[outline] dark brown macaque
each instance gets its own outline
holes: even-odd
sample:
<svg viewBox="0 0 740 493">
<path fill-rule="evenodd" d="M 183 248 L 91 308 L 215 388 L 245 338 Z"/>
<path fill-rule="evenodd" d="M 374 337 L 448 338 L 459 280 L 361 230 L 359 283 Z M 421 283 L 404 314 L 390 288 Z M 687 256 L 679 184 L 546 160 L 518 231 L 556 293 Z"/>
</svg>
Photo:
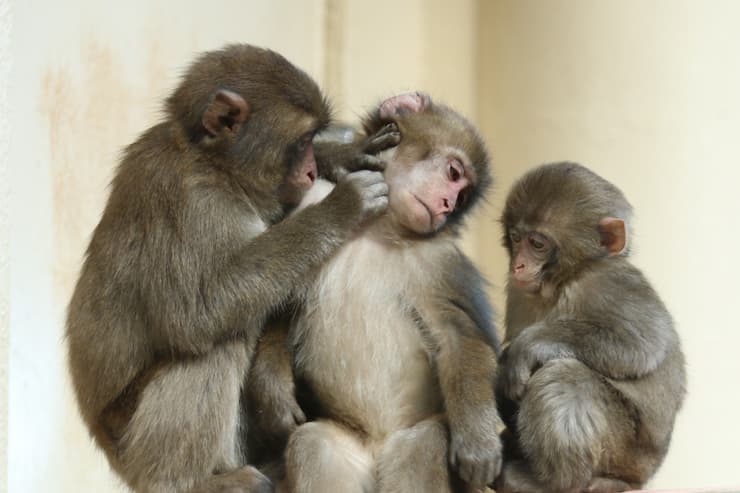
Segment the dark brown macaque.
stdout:
<svg viewBox="0 0 740 493">
<path fill-rule="evenodd" d="M 398 146 L 379 153 L 386 163 L 385 178 L 390 186 L 388 210 L 337 252 L 303 296 L 303 302 L 291 321 L 288 348 L 293 352 L 294 375 L 311 397 L 310 422 L 298 427 L 289 440 L 285 454 L 285 479 L 289 492 L 429 492 L 461 491 L 464 488 L 481 487 L 493 480 L 500 470 L 501 450 L 498 428 L 503 426 L 494 399 L 497 343 L 483 278 L 455 244 L 462 219 L 490 184 L 489 159 L 483 142 L 468 121 L 447 107 L 434 103 L 423 93 L 402 94 L 385 101 L 364 121 L 365 135 L 382 135 L 395 124 L 402 140 Z M 340 155 L 352 147 L 321 148 L 317 153 Z M 277 342 L 263 339 L 257 357 L 258 362 L 264 347 Z M 320 191 L 323 181 L 313 188 L 311 194 Z M 266 398 L 265 385 L 257 393 Z M 279 354 L 265 347 L 264 354 Z M 367 147 L 368 141 L 360 139 L 359 145 Z"/>
<path fill-rule="evenodd" d="M 684 357 L 669 312 L 641 272 L 629 262 L 632 209 L 620 190 L 591 171 L 573 162 L 544 165 L 524 175 L 513 187 L 507 199 L 502 219 L 504 243 L 511 257 L 507 290 L 506 335 L 497 387 L 498 400 L 507 427 L 504 468 L 496 486 L 497 493 L 572 492 L 613 492 L 640 488 L 658 468 L 669 446 L 674 420 L 685 394 Z"/>
<path fill-rule="evenodd" d="M 380 172 L 366 170 L 345 174 L 325 200 L 286 218 L 318 176 L 312 141 L 314 135 L 329 123 L 329 109 L 315 82 L 279 54 L 247 45 L 234 45 L 205 54 L 192 64 L 179 87 L 167 100 L 165 120 L 147 131 L 126 149 L 111 187 L 110 198 L 92 238 L 70 306 L 66 327 L 70 369 L 81 415 L 113 468 L 133 490 L 141 492 L 271 492 L 271 483 L 254 468 L 246 465 L 244 439 L 245 400 L 241 393 L 256 343 L 268 319 L 309 283 L 319 267 L 364 223 L 387 208 L 387 187 Z M 341 164 L 349 170 L 384 167 L 377 158 L 357 153 Z"/>
</svg>

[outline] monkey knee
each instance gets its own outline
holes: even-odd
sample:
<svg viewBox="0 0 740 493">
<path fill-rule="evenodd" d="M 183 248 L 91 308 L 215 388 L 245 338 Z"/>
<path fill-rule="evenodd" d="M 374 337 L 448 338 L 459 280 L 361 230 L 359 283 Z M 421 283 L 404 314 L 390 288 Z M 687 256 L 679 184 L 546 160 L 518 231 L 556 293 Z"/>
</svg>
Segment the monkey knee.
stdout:
<svg viewBox="0 0 740 493">
<path fill-rule="evenodd" d="M 597 466 L 608 425 L 607 416 L 600 399 L 604 391 L 603 385 L 587 367 L 576 360 L 565 359 L 549 362 L 536 372 L 530 380 L 520 407 L 517 425 L 521 446 L 526 456 L 530 458 L 532 468 L 538 479 L 562 490 L 580 487 L 586 484 Z"/>
<path fill-rule="evenodd" d="M 414 455 L 432 450 L 437 451 L 442 451 L 442 455 L 445 455 L 449 438 L 447 428 L 441 420 L 433 419 L 429 419 L 421 422 L 409 428 L 397 432 L 390 436 L 382 448 L 382 454 L 391 454 L 397 456 Z"/>
<path fill-rule="evenodd" d="M 399 493 L 409 491 L 448 491 L 450 480 L 448 460 L 448 450 L 449 434 L 445 425 L 441 420 L 432 419 L 421 422 L 410 428 L 399 431 L 390 436 L 383 446 L 379 455 L 377 470 L 380 493 Z"/>
<path fill-rule="evenodd" d="M 124 477 L 136 484 L 149 484 L 174 482 L 176 491 L 183 491 L 217 471 L 227 471 L 239 467 L 244 462 L 239 455 L 239 401 L 241 378 L 240 367 L 218 353 L 201 361 L 181 363 L 158 374 L 142 391 L 136 408 L 119 443 L 118 457 Z"/>
<path fill-rule="evenodd" d="M 298 427 L 290 437 L 285 454 L 286 480 L 291 490 L 296 492 L 329 491 L 335 486 L 341 485 L 341 491 L 353 492 L 372 491 L 374 482 L 372 457 L 351 433 L 331 423 L 323 422 L 310 422 Z"/>
</svg>

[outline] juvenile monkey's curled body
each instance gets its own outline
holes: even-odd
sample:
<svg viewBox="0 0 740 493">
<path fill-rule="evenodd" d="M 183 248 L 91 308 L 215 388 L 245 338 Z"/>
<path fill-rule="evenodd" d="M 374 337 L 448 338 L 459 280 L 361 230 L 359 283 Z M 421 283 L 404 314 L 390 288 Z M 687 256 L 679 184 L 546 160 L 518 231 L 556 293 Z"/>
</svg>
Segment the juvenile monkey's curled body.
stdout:
<svg viewBox="0 0 740 493">
<path fill-rule="evenodd" d="M 504 243 L 511 257 L 507 290 L 506 335 L 497 388 L 502 414 L 512 435 L 506 442 L 504 468 L 495 490 L 504 493 L 615 492 L 638 488 L 652 476 L 664 458 L 669 445 L 675 417 L 684 398 L 686 377 L 680 341 L 668 310 L 643 274 L 629 262 L 632 209 L 620 189 L 581 165 L 566 162 L 545 165 L 528 172 L 512 186 L 502 217 Z"/>
<path fill-rule="evenodd" d="M 478 488 L 492 481 L 500 468 L 499 418 L 493 395 L 497 343 L 482 277 L 456 246 L 459 221 L 489 184 L 488 157 L 477 133 L 462 117 L 442 105 L 433 104 L 425 94 L 413 93 L 387 99 L 364 123 L 368 135 L 389 121 L 399 126 L 401 144 L 378 155 L 386 162 L 385 178 L 389 184 L 389 211 L 343 246 L 323 267 L 308 289 L 289 331 L 296 378 L 306 385 L 317 407 L 317 420 L 298 427 L 288 442 L 285 458 L 287 484 L 292 492 L 363 492 L 452 491 L 463 487 L 462 480 Z"/>
</svg>

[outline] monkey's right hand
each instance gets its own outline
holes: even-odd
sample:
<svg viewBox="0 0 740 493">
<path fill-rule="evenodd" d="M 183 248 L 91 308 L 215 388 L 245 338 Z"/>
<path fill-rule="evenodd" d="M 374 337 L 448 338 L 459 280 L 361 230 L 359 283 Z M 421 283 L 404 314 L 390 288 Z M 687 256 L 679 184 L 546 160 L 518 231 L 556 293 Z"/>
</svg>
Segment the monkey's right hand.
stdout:
<svg viewBox="0 0 740 493">
<path fill-rule="evenodd" d="M 292 432 L 300 425 L 306 422 L 306 416 L 297 402 L 293 392 L 282 391 L 275 391 L 267 398 L 263 397 L 263 401 L 268 401 L 255 412 L 261 428 L 284 443 L 285 443 Z"/>
<path fill-rule="evenodd" d="M 377 171 L 362 170 L 347 174 L 337 185 L 331 193 L 322 201 L 343 211 L 352 211 L 357 213 L 358 222 L 361 223 L 378 215 L 385 211 L 388 205 L 388 186 L 382 174 Z"/>
<path fill-rule="evenodd" d="M 398 126 L 392 122 L 385 125 L 373 135 L 368 137 L 365 142 L 363 148 L 363 153 L 370 155 L 375 155 L 385 150 L 398 145 L 401 140 L 401 135 Z"/>
<path fill-rule="evenodd" d="M 362 170 L 379 171 L 385 171 L 385 162 L 376 155 L 382 151 L 395 146 L 399 144 L 401 139 L 399 130 L 395 123 L 389 123 L 384 126 L 377 132 L 358 144 L 347 144 L 345 148 L 347 154 L 343 159 L 342 164 L 335 171 L 338 181 L 348 173 Z"/>
</svg>

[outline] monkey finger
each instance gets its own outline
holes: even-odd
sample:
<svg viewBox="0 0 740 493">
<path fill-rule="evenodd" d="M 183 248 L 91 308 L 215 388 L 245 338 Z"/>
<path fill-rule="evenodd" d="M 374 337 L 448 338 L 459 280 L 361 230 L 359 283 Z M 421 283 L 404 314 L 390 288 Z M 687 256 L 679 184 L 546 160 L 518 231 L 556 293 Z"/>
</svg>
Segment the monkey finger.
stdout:
<svg viewBox="0 0 740 493">
<path fill-rule="evenodd" d="M 465 481 L 469 483 L 473 482 L 474 476 L 473 467 L 470 461 L 465 459 L 461 459 L 463 460 L 459 460 L 458 471 L 461 478 Z"/>
<path fill-rule="evenodd" d="M 364 169 L 360 169 L 362 170 L 353 171 L 346 175 L 345 180 L 355 183 L 362 186 L 367 186 L 371 185 L 375 183 L 384 182 L 384 178 L 381 172 Z"/>
<path fill-rule="evenodd" d="M 384 196 L 382 197 L 378 197 L 372 200 L 368 206 L 368 212 L 374 215 L 378 215 L 386 210 L 388 206 L 388 198 Z"/>
<path fill-rule="evenodd" d="M 365 190 L 366 197 L 370 198 L 383 197 L 388 195 L 389 191 L 388 185 L 384 182 L 376 183 L 367 187 Z"/>
<path fill-rule="evenodd" d="M 376 154 L 384 150 L 399 144 L 401 139 L 401 135 L 396 124 L 392 122 L 387 124 L 373 136 L 369 140 L 364 147 L 364 151 L 369 154 Z"/>
<path fill-rule="evenodd" d="M 307 420 L 306 416 L 300 407 L 297 403 L 293 403 L 292 408 L 292 413 L 295 423 L 298 425 L 304 424 Z"/>
<path fill-rule="evenodd" d="M 492 459 L 494 460 L 489 461 L 486 470 L 484 480 L 486 485 L 491 484 L 499 474 L 501 467 L 501 459 L 500 455 Z"/>
<path fill-rule="evenodd" d="M 363 154 L 355 160 L 352 164 L 354 170 L 363 170 L 377 171 L 381 172 L 385 170 L 386 166 L 386 162 L 378 158 L 369 154 Z"/>
</svg>

